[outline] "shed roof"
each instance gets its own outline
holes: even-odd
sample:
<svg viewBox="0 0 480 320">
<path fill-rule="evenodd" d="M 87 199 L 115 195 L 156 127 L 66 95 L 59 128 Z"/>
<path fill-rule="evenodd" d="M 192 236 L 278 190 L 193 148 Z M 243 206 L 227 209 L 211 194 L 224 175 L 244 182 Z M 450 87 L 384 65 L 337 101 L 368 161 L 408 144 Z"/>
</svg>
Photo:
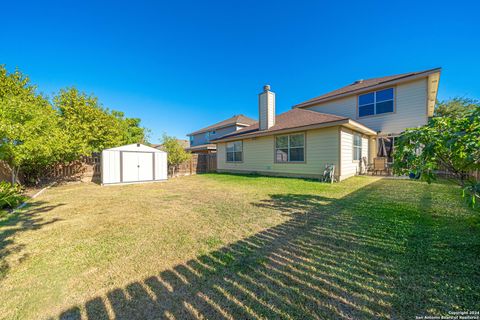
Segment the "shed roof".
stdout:
<svg viewBox="0 0 480 320">
<path fill-rule="evenodd" d="M 150 152 L 165 153 L 165 151 L 154 148 L 141 144 L 128 144 L 130 145 L 126 145 L 107 149 L 103 150 L 106 151 L 127 151 L 136 152 L 134 151 L 141 152 Z"/>
</svg>

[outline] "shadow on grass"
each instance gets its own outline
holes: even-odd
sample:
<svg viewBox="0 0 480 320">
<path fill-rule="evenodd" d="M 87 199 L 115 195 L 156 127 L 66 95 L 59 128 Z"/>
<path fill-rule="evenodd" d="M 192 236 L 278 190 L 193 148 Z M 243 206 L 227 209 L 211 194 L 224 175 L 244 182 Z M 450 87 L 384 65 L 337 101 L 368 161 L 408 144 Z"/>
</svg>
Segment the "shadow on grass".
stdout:
<svg viewBox="0 0 480 320">
<path fill-rule="evenodd" d="M 224 177 L 226 178 L 239 177 L 247 179 L 259 179 L 257 178 L 264 179 L 268 178 L 275 179 L 287 179 L 300 180 L 310 182 L 319 182 L 319 179 L 314 178 L 296 177 L 289 176 L 273 175 L 268 175 L 257 173 L 248 173 L 214 172 L 209 172 L 207 173 L 198 173 L 201 175 L 206 175 L 204 176 L 212 175 L 218 177 Z"/>
<path fill-rule="evenodd" d="M 18 234 L 30 230 L 35 230 L 60 220 L 57 218 L 46 221 L 41 214 L 50 211 L 64 204 L 53 205 L 49 205 L 45 202 L 37 201 L 19 211 L 12 213 L 8 213 L 0 222 L 0 282 L 6 275 L 10 268 L 6 258 L 11 254 L 21 252 L 24 247 L 23 245 L 14 243 L 14 237 Z M 27 258 L 26 253 L 19 259 L 23 259 Z"/>
<path fill-rule="evenodd" d="M 431 196 L 427 190 L 417 202 L 403 204 L 398 200 L 402 195 L 384 196 L 390 182 L 378 181 L 341 199 L 335 199 L 314 195 L 292 194 L 272 194 L 270 198 L 252 204 L 262 209 L 269 208 L 291 216 L 289 221 L 147 278 L 110 291 L 104 296 L 95 297 L 84 304 L 72 307 L 59 315 L 59 319 L 156 319 L 160 318 L 195 319 L 306 318 L 338 319 L 411 318 L 423 312 L 445 312 L 460 308 L 474 310 L 480 298 L 475 286 L 480 280 L 477 268 L 479 261 L 478 252 L 471 252 L 479 242 L 478 236 L 459 250 L 455 250 L 459 236 L 448 230 L 451 219 L 439 217 L 434 219 L 429 215 Z M 452 272 L 454 268 L 438 261 L 454 262 L 461 258 L 471 259 L 472 267 Z M 417 271 L 413 271 L 417 265 L 422 265 Z"/>
</svg>

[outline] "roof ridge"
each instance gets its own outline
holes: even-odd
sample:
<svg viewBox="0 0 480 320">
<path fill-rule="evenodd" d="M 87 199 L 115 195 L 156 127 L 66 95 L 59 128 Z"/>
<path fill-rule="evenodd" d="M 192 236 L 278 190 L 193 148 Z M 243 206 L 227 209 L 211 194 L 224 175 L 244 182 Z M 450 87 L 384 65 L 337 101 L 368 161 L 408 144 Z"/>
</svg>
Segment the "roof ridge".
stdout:
<svg viewBox="0 0 480 320">
<path fill-rule="evenodd" d="M 238 115 L 234 115 L 230 117 L 220 121 L 216 122 L 213 124 L 202 128 L 193 132 L 187 134 L 187 135 L 191 135 L 198 134 L 211 130 L 225 126 L 232 125 L 238 123 L 243 123 L 238 121 L 240 119 L 237 117 L 241 116 L 245 119 L 242 120 L 246 120 L 248 121 L 243 121 L 247 124 L 252 123 L 250 122 L 256 121 L 255 120 L 246 116 L 242 114 Z"/>
<path fill-rule="evenodd" d="M 329 100 L 333 99 L 338 96 L 347 95 L 355 91 L 367 90 L 368 88 L 394 81 L 398 81 L 410 77 L 417 76 L 428 73 L 432 73 L 437 71 L 441 71 L 441 67 L 437 67 L 420 71 L 411 72 L 392 75 L 388 76 L 378 77 L 366 79 L 360 82 L 354 82 L 323 94 L 294 105 L 292 108 L 294 109 L 303 107 L 307 106 L 312 103 L 316 102 L 320 102 L 324 100 Z"/>
<path fill-rule="evenodd" d="M 432 71 L 434 70 L 441 69 L 441 67 L 436 67 L 438 68 L 433 68 L 419 71 L 415 71 L 403 73 L 400 73 L 392 75 L 385 76 L 381 76 L 365 79 L 362 80 L 366 81 L 373 80 L 382 78 L 391 77 L 398 77 L 405 76 L 413 74 L 419 74 Z"/>
</svg>

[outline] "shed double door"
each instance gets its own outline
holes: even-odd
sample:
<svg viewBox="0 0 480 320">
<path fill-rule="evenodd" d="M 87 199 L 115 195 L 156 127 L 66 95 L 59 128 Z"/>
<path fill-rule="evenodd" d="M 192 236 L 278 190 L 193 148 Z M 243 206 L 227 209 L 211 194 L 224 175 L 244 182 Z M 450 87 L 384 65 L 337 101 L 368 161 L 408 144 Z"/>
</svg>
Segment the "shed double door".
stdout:
<svg viewBox="0 0 480 320">
<path fill-rule="evenodd" d="M 154 154 L 149 152 L 122 152 L 122 182 L 147 181 L 154 180 Z"/>
</svg>

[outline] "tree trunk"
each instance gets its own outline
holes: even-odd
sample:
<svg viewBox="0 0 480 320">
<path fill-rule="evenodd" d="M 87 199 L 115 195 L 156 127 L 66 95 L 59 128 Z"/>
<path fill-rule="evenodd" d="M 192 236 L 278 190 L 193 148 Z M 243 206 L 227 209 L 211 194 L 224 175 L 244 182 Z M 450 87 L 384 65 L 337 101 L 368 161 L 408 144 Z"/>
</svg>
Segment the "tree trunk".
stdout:
<svg viewBox="0 0 480 320">
<path fill-rule="evenodd" d="M 12 186 L 19 182 L 18 180 L 18 176 L 20 168 L 18 167 L 14 167 L 11 169 L 12 175 L 12 182 L 11 180 Z"/>
<path fill-rule="evenodd" d="M 11 181 L 12 187 L 17 181 L 18 173 L 20 168 L 19 167 L 17 168 L 14 166 L 5 161 L 4 163 L 5 163 L 8 168 L 11 172 Z"/>
</svg>

